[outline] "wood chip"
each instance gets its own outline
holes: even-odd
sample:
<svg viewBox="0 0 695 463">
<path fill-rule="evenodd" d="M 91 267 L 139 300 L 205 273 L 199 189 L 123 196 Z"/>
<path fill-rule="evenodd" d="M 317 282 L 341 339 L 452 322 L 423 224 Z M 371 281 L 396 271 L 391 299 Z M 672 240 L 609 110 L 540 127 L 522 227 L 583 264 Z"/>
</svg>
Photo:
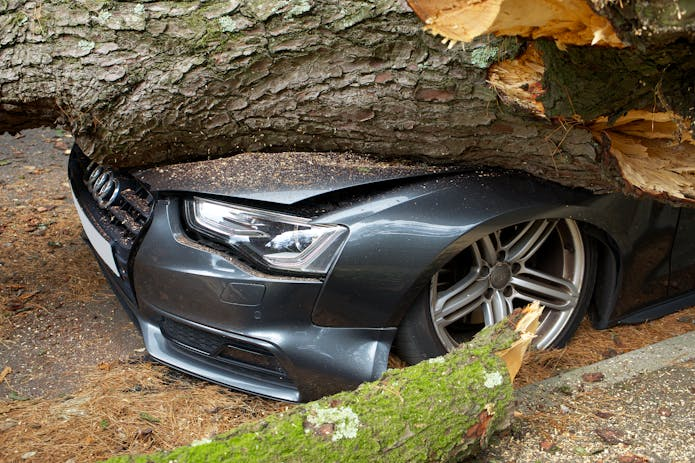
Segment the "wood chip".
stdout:
<svg viewBox="0 0 695 463">
<path fill-rule="evenodd" d="M 616 445 L 622 443 L 628 443 L 625 439 L 625 433 L 620 430 L 609 428 L 600 428 L 595 430 L 595 432 L 601 440 L 610 445 Z"/>
<path fill-rule="evenodd" d="M 0 373 L 0 383 L 2 383 L 9 374 L 12 373 L 12 368 L 6 365 Z"/>
<path fill-rule="evenodd" d="M 598 372 L 589 372 L 591 373 L 586 373 L 582 375 L 582 380 L 585 382 L 593 383 L 602 381 L 605 377 L 604 373 Z"/>
<path fill-rule="evenodd" d="M 640 455 L 630 454 L 625 454 L 618 457 L 618 462 L 621 463 L 647 463 L 651 460 L 648 458 Z"/>
</svg>

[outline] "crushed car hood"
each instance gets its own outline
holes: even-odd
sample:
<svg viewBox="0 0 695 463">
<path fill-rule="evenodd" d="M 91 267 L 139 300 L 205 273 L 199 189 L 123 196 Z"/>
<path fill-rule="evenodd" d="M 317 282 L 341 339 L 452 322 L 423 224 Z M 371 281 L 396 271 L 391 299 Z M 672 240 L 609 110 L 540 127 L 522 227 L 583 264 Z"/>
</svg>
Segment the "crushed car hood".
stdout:
<svg viewBox="0 0 695 463">
<path fill-rule="evenodd" d="M 338 190 L 372 183 L 444 172 L 446 168 L 415 163 L 411 164 L 393 163 L 377 160 L 361 155 L 339 153 L 246 153 L 224 158 L 156 167 L 133 172 L 136 178 L 149 186 L 152 191 L 185 191 L 195 193 L 220 195 L 285 204 L 292 204 L 322 194 Z"/>
</svg>

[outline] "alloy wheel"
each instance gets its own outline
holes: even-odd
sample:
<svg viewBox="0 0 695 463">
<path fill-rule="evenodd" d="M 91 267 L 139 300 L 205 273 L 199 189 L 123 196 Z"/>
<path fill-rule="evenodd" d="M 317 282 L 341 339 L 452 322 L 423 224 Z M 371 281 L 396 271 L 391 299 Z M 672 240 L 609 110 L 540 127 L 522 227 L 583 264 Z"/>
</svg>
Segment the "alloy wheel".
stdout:
<svg viewBox="0 0 695 463">
<path fill-rule="evenodd" d="M 545 308 L 535 343 L 538 349 L 549 347 L 559 338 L 578 306 L 586 267 L 584 247 L 581 233 L 576 223 L 569 219 L 539 219 L 500 229 L 477 240 L 433 276 L 430 288 L 430 314 L 434 329 L 445 349 L 449 351 L 468 339 L 484 325 L 491 325 L 503 319 L 514 309 L 537 299 Z"/>
</svg>

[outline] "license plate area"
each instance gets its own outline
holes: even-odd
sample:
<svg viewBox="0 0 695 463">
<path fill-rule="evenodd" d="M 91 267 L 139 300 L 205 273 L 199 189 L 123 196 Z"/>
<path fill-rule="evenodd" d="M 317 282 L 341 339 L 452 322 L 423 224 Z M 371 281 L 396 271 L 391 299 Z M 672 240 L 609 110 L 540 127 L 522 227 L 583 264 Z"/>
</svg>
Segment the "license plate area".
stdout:
<svg viewBox="0 0 695 463">
<path fill-rule="evenodd" d="M 98 256 L 115 275 L 120 276 L 115 260 L 111 244 L 105 239 L 88 218 L 73 193 L 72 197 L 83 228 L 90 243 Z"/>
</svg>

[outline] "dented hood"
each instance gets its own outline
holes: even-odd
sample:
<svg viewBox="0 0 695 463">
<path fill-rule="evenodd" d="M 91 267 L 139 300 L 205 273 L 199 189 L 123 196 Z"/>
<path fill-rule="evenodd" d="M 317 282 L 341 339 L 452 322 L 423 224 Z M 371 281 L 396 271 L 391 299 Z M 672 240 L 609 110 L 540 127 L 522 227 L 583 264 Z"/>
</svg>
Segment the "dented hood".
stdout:
<svg viewBox="0 0 695 463">
<path fill-rule="evenodd" d="M 390 163 L 359 155 L 340 153 L 244 153 L 231 157 L 150 168 L 134 172 L 135 177 L 149 186 L 152 191 L 185 191 L 195 193 L 220 195 L 285 204 L 292 204 L 322 194 L 346 188 L 379 182 L 443 172 L 445 168 L 416 164 Z"/>
</svg>

